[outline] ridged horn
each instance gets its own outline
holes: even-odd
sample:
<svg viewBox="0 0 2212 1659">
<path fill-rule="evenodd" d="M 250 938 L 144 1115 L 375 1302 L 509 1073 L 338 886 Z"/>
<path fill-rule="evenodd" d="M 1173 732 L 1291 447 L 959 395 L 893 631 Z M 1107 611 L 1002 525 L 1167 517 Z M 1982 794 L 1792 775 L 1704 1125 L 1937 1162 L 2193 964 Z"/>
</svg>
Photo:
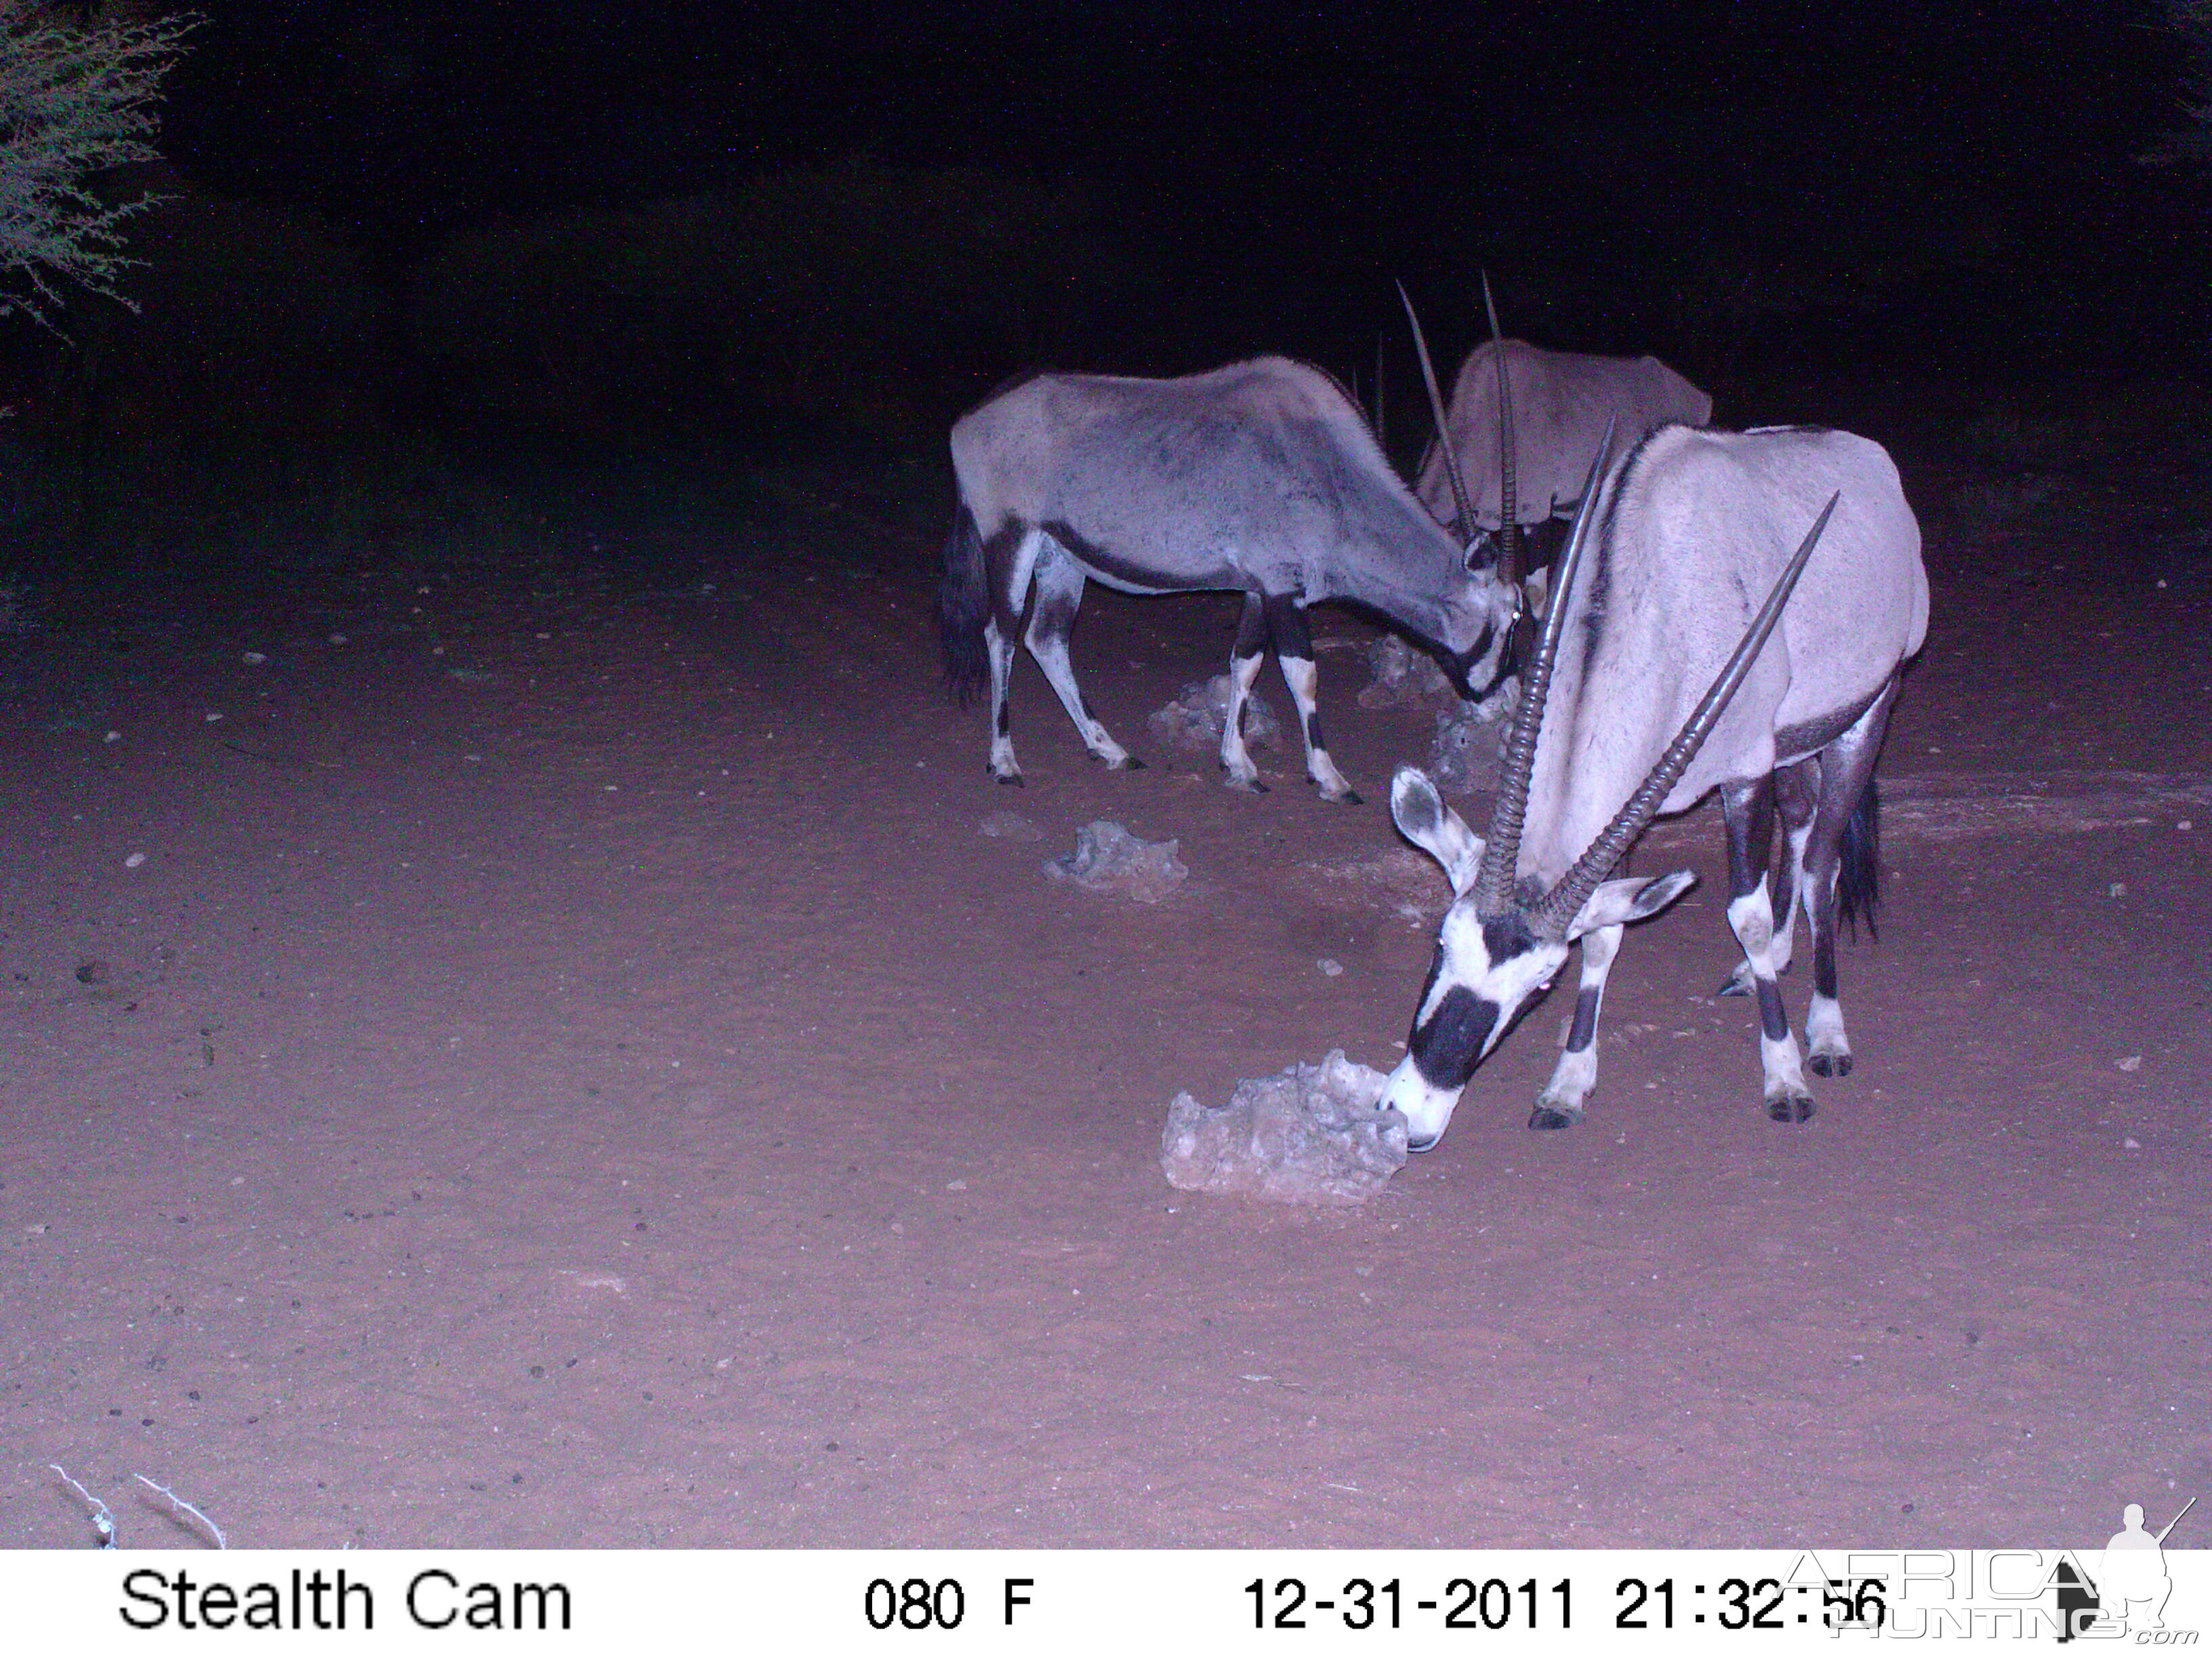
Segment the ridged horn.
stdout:
<svg viewBox="0 0 2212 1659">
<path fill-rule="evenodd" d="M 1435 371 L 1418 317 L 1401 282 L 1397 286 L 1409 320 L 1436 426 L 1437 441 L 1443 456 L 1458 514 L 1462 539 L 1471 540 L 1474 533 L 1474 522 L 1471 506 L 1446 424 L 1446 413 Z"/>
<path fill-rule="evenodd" d="M 1516 444 L 1513 427 L 1513 412 L 1503 337 L 1486 269 L 1482 273 L 1483 291 L 1493 349 L 1499 411 L 1499 447 L 1501 524 L 1499 532 L 1501 579 L 1517 586 L 1524 574 L 1522 540 L 1517 521 Z"/>
<path fill-rule="evenodd" d="M 1537 936 L 1561 939 L 1594 890 L 1648 824 L 1686 769 L 1766 642 L 1841 496 L 1833 493 L 1779 578 L 1735 651 L 1653 769 L 1612 822 L 1529 915 L 1529 925 Z"/>
<path fill-rule="evenodd" d="M 1595 509 L 1598 483 L 1609 462 L 1615 426 L 1611 419 L 1592 461 L 1534 658 L 1522 678 L 1520 701 L 1503 756 L 1500 780 L 1477 882 L 1478 915 L 1498 915 L 1510 908 L 1516 879 L 1518 853 L 1536 750 L 1553 672 L 1563 631 L 1566 595 L 1578 567 Z"/>
</svg>

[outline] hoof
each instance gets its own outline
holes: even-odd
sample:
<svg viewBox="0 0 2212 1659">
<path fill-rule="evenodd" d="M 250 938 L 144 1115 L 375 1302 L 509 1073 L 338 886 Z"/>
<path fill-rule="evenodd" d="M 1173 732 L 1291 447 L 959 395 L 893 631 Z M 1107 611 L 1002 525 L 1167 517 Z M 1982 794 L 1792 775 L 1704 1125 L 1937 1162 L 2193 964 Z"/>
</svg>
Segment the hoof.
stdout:
<svg viewBox="0 0 2212 1659">
<path fill-rule="evenodd" d="M 1364 799 L 1356 791 L 1347 787 L 1334 794 L 1331 793 L 1316 780 L 1310 779 L 1324 800 L 1356 807 L 1364 804 Z"/>
<path fill-rule="evenodd" d="M 1849 1052 L 1835 1054 L 1815 1053 L 1808 1057 L 1807 1066 L 1816 1074 L 1824 1077 L 1844 1077 L 1850 1074 L 1854 1061 Z"/>
<path fill-rule="evenodd" d="M 1571 1127 L 1581 1121 L 1584 1113 L 1580 1107 L 1563 1108 L 1540 1103 L 1533 1111 L 1528 1121 L 1528 1127 L 1531 1130 L 1549 1131 Z"/>
<path fill-rule="evenodd" d="M 1773 1121 L 1786 1123 L 1802 1123 L 1810 1119 L 1814 1110 L 1814 1102 L 1808 1096 L 1793 1096 L 1768 1100 L 1766 1105 L 1767 1114 Z"/>
<path fill-rule="evenodd" d="M 1225 787 L 1236 791 L 1256 795 L 1270 793 L 1269 787 L 1256 777 L 1243 781 L 1231 777 L 1224 780 Z"/>
<path fill-rule="evenodd" d="M 1126 756 L 1121 769 L 1133 770 L 1146 769 L 1146 763 L 1139 757 L 1133 755 Z"/>
<path fill-rule="evenodd" d="M 1023 787 L 1024 781 L 1023 776 L 1018 773 L 1011 775 L 1000 775 L 993 773 L 995 781 L 1003 787 Z"/>
</svg>

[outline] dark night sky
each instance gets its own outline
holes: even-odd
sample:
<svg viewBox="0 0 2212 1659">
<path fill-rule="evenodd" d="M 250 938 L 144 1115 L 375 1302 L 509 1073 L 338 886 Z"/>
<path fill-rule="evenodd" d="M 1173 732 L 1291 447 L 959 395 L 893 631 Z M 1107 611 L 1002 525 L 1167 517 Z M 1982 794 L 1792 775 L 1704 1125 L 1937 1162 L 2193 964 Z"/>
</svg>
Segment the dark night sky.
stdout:
<svg viewBox="0 0 2212 1659">
<path fill-rule="evenodd" d="M 861 157 L 884 169 L 980 169 L 988 179 L 889 186 L 799 185 L 784 221 L 708 210 L 702 223 L 751 225 L 744 254 L 796 230 L 849 243 L 756 262 L 755 286 L 732 295 L 707 266 L 696 326 L 668 361 L 799 380 L 777 333 L 874 339 L 854 376 L 938 377 L 951 400 L 1024 363 L 1174 374 L 1261 349 L 1371 367 L 1400 277 L 1423 300 L 1447 356 L 1472 342 L 1477 270 L 1499 272 L 1508 329 L 1559 347 L 1658 352 L 1712 386 L 1862 374 L 1869 365 L 2053 383 L 2154 333 L 2199 360 L 2212 180 L 2159 156 L 2181 122 L 2185 58 L 2154 0 L 1521 0 L 1463 6 L 1049 0 L 749 7 L 695 0 L 205 0 L 209 21 L 167 103 L 165 151 L 208 191 L 319 210 L 406 315 L 442 266 L 451 316 L 454 237 L 498 219 L 643 204 Z M 477 315 L 598 316 L 582 286 L 564 300 L 528 287 L 512 254 L 469 276 L 488 290 Z M 994 242 L 983 227 L 997 202 L 1028 242 Z M 666 313 L 681 271 L 646 283 Z M 615 332 L 596 362 L 633 349 Z"/>
<path fill-rule="evenodd" d="M 169 111 L 172 154 L 218 188 L 307 201 L 387 234 L 426 220 L 689 191 L 790 162 L 866 152 L 883 160 L 1140 177 L 1190 189 L 1352 194 L 1385 176 L 1479 172 L 1574 131 L 1614 128 L 1646 144 L 1694 129 L 1750 173 L 1828 185 L 1862 167 L 1987 171 L 2004 190 L 2063 189 L 2127 163 L 2176 110 L 2179 58 L 2148 0 L 1997 0 L 1978 4 L 1859 0 L 1627 0 L 1495 5 L 1075 3 L 1064 0 L 766 8 L 694 0 L 366 4 L 218 0 Z"/>
</svg>

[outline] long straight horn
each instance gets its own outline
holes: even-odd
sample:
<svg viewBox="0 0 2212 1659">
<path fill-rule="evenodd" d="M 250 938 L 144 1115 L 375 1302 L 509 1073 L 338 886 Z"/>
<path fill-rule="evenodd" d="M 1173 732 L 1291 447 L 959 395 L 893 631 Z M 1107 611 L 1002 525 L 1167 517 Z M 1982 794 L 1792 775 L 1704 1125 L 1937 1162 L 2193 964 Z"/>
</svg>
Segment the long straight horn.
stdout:
<svg viewBox="0 0 2212 1659">
<path fill-rule="evenodd" d="M 1384 386 L 1384 336 L 1378 331 L 1373 400 L 1373 422 L 1377 445 L 1388 454 L 1388 447 Z"/>
<path fill-rule="evenodd" d="M 1686 769 L 1766 642 L 1839 499 L 1840 490 L 1830 498 L 1773 587 L 1735 651 L 1655 768 L 1617 816 L 1530 915 L 1530 927 L 1540 937 L 1561 938 L 1592 892 L 1648 824 Z"/>
<path fill-rule="evenodd" d="M 1500 539 L 1500 579 L 1517 585 L 1524 574 L 1521 536 L 1517 522 L 1516 445 L 1513 426 L 1513 413 L 1504 342 L 1486 269 L 1482 273 L 1483 289 L 1493 349 L 1499 412 Z"/>
<path fill-rule="evenodd" d="M 1446 422 L 1446 412 L 1421 325 L 1401 282 L 1398 287 L 1411 326 L 1436 426 L 1437 444 L 1441 451 L 1452 490 L 1463 538 L 1472 540 L 1475 532 L 1474 519 Z"/>
<path fill-rule="evenodd" d="M 1614 436 L 1614 422 L 1611 419 L 1592 461 L 1534 658 L 1522 678 L 1520 702 L 1503 757 L 1500 780 L 1477 883 L 1478 914 L 1497 915 L 1510 908 L 1516 879 L 1518 853 L 1533 769 L 1554 664 L 1563 633 L 1568 590 L 1577 573 L 1595 510 L 1598 481 L 1608 465 Z"/>
</svg>

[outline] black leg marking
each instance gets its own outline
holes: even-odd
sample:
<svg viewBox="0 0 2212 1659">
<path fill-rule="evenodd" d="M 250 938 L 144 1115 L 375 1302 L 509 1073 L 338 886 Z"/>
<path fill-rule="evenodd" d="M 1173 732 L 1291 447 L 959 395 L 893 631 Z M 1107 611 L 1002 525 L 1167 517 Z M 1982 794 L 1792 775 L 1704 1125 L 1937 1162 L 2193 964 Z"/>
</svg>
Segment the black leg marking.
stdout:
<svg viewBox="0 0 2212 1659">
<path fill-rule="evenodd" d="M 1844 841 L 1853 815 L 1865 810 L 1870 821 L 1865 825 L 1870 854 L 1873 827 L 1868 797 L 1874 786 L 1874 771 L 1899 684 L 1894 677 L 1851 726 L 1821 751 L 1818 772 L 1817 802 L 1805 848 L 1804 896 L 1812 944 L 1814 1005 L 1808 1027 L 1813 1047 L 1808 1062 L 1816 1075 L 1846 1076 L 1853 1066 L 1839 1006 L 1836 944 L 1840 908 L 1839 895 Z"/>
<path fill-rule="evenodd" d="M 994 617 L 1004 638 L 1010 641 L 1017 639 L 1028 593 L 1012 591 L 1016 557 L 1030 528 L 1018 520 L 1011 520 L 985 541 L 983 547 Z"/>
<path fill-rule="evenodd" d="M 1299 714 L 1306 746 L 1308 775 L 1326 797 L 1355 805 L 1362 803 L 1328 757 L 1317 717 L 1317 674 L 1302 604 L 1295 595 L 1270 595 L 1264 600 L 1267 626 L 1285 682 Z"/>
<path fill-rule="evenodd" d="M 1584 986 L 1580 991 L 1566 1047 L 1568 1052 L 1577 1053 L 1588 1049 L 1593 1041 L 1602 995 L 1602 985 Z"/>
<path fill-rule="evenodd" d="M 1247 593 L 1232 653 L 1236 658 L 1247 659 L 1261 654 L 1267 642 L 1267 613 L 1261 594 Z"/>
<path fill-rule="evenodd" d="M 1729 859 L 1731 901 L 1751 894 L 1771 863 L 1776 800 L 1771 775 L 1753 781 L 1724 785 L 1721 791 Z"/>
<path fill-rule="evenodd" d="M 1313 652 L 1303 609 L 1294 594 L 1276 594 L 1265 596 L 1264 612 L 1268 633 L 1279 657 L 1297 657 L 1311 660 Z"/>
<path fill-rule="evenodd" d="M 1755 980 L 1763 1035 L 1771 1042 L 1781 1042 L 1790 1036 L 1788 1021 L 1777 982 L 1771 979 L 1759 976 Z"/>
</svg>

